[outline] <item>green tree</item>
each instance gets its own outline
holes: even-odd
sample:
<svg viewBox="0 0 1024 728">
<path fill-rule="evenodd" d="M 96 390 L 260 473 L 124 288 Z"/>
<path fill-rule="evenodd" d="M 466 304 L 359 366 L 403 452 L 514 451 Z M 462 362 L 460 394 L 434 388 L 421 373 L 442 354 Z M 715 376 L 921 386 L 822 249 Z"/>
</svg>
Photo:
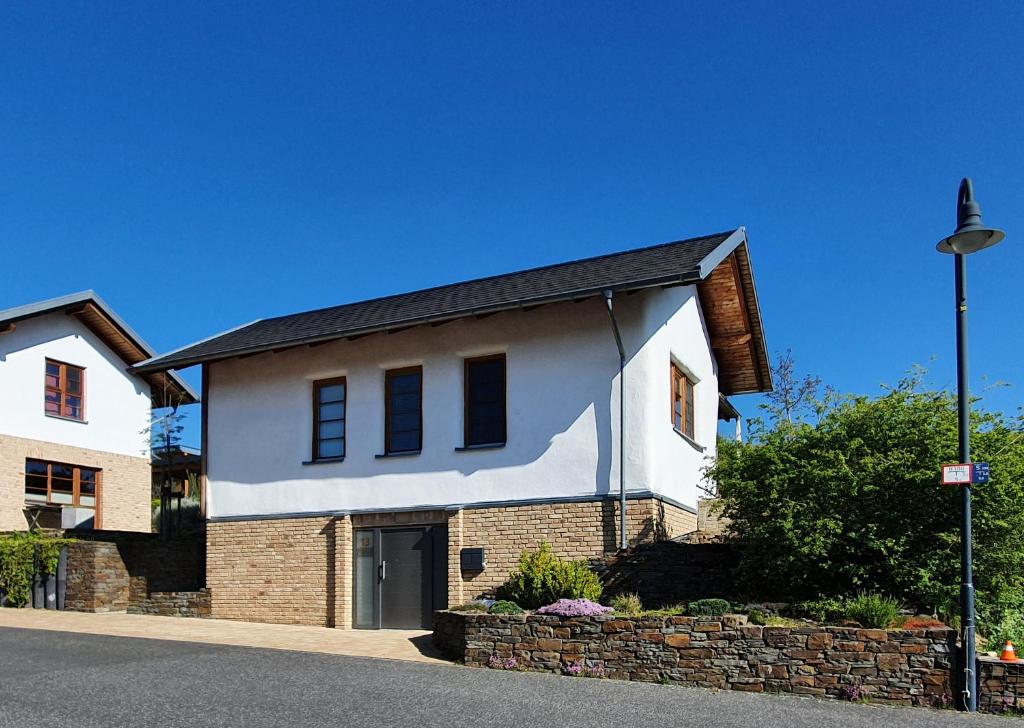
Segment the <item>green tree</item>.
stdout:
<svg viewBox="0 0 1024 728">
<path fill-rule="evenodd" d="M 818 414 L 815 422 L 790 416 L 794 409 L 770 401 L 766 407 L 769 420 L 752 422 L 753 440 L 744 444 L 722 439 L 717 462 L 706 473 L 722 501 L 723 515 L 731 520 L 731 533 L 742 554 L 740 577 L 750 597 L 794 600 L 851 595 L 863 589 L 891 595 L 916 608 L 951 613 L 959 593 L 960 503 L 958 488 L 940 485 L 940 465 L 957 461 L 957 401 L 953 392 L 926 387 L 921 368 L 878 397 L 827 395 L 811 400 L 804 389 L 800 405 Z M 992 463 L 992 482 L 974 488 L 975 579 L 980 613 L 989 624 L 1024 607 L 1024 419 L 987 411 L 975 401 L 972 413 L 972 450 L 974 460 Z"/>
</svg>

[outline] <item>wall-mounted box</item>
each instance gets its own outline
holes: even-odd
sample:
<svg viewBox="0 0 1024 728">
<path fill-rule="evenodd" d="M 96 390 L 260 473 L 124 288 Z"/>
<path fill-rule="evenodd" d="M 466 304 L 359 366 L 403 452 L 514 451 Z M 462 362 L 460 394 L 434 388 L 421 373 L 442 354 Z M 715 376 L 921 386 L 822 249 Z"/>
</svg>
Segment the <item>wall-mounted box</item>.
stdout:
<svg viewBox="0 0 1024 728">
<path fill-rule="evenodd" d="M 486 567 L 486 559 L 485 548 L 465 548 L 461 549 L 460 554 L 461 569 L 464 571 L 483 571 Z"/>
</svg>

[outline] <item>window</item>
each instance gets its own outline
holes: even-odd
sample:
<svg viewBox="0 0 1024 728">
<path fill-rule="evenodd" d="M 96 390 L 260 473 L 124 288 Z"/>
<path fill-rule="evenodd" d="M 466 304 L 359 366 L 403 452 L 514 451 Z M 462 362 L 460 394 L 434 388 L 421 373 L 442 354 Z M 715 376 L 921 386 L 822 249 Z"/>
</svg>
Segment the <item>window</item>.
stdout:
<svg viewBox="0 0 1024 728">
<path fill-rule="evenodd" d="M 386 371 L 385 376 L 385 453 L 390 454 L 419 451 L 422 446 L 422 366 Z"/>
<path fill-rule="evenodd" d="M 102 471 L 97 469 L 31 459 L 25 459 L 25 501 L 31 503 L 58 505 L 69 505 L 88 508 L 97 508 Z"/>
<path fill-rule="evenodd" d="M 506 443 L 506 359 L 504 354 L 465 360 L 464 398 L 465 408 L 464 447 L 502 444 Z"/>
<path fill-rule="evenodd" d="M 695 439 L 694 428 L 694 381 L 688 376 L 675 364 L 671 364 L 671 416 L 673 427 L 678 431 L 691 439 Z"/>
<path fill-rule="evenodd" d="M 47 359 L 46 364 L 45 389 L 45 413 L 49 416 L 61 417 L 84 421 L 84 368 Z"/>
<path fill-rule="evenodd" d="M 345 454 L 345 426 L 347 390 L 345 377 L 314 381 L 313 390 L 313 409 L 314 415 L 312 460 L 343 458 Z"/>
</svg>

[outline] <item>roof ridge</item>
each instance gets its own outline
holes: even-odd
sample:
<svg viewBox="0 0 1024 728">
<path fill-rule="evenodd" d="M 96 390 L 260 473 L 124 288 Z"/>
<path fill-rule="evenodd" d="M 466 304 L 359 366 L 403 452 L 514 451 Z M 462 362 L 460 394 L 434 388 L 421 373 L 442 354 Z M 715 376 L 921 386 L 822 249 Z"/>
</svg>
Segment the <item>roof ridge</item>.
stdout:
<svg viewBox="0 0 1024 728">
<path fill-rule="evenodd" d="M 271 317 L 259 319 L 237 328 L 246 328 L 254 324 L 278 321 L 297 316 L 303 316 L 341 309 L 350 306 L 363 305 L 411 295 L 427 293 L 457 286 L 461 286 L 566 266 L 644 252 L 686 243 L 692 243 L 718 237 L 731 235 L 737 228 L 699 236 L 660 243 L 627 250 L 591 256 L 497 274 L 442 284 L 430 287 L 380 296 Z M 162 358 L 168 354 L 162 354 L 157 358 Z"/>
</svg>

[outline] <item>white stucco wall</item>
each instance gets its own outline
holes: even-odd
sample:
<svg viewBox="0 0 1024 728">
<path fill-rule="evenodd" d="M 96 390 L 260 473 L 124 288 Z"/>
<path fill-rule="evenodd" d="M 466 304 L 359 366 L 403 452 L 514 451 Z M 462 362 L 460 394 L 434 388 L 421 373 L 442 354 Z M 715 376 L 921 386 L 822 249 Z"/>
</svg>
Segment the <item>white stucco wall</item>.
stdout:
<svg viewBox="0 0 1024 728">
<path fill-rule="evenodd" d="M 0 433 L 30 439 L 138 457 L 148 455 L 142 431 L 148 425 L 150 409 L 150 389 L 146 381 L 125 372 L 127 365 L 96 336 L 77 320 L 62 313 L 55 313 L 18 322 L 15 331 L 0 334 Z M 44 408 L 45 380 L 45 362 L 49 358 L 83 367 L 85 371 L 85 423 L 46 416 Z"/>
<path fill-rule="evenodd" d="M 618 356 L 603 300 L 593 299 L 577 304 L 561 304 L 403 331 L 211 364 L 208 399 L 208 513 L 211 517 L 456 505 L 463 503 L 602 495 L 618 489 Z M 659 490 L 662 486 L 687 496 L 683 503 L 696 507 L 695 490 L 678 485 L 678 466 L 691 463 L 693 448 L 672 431 L 668 416 L 668 350 L 708 349 L 696 309 L 673 319 L 674 305 L 694 293 L 692 288 L 653 291 L 615 300 L 630 360 L 627 366 L 627 487 L 634 491 Z M 459 452 L 463 436 L 463 358 L 501 352 L 507 356 L 508 445 L 503 449 Z M 423 451 L 418 455 L 375 459 L 384 446 L 384 370 L 413 365 L 423 365 Z M 309 464 L 312 434 L 312 381 L 345 375 L 348 386 L 346 459 L 339 463 Z M 708 392 L 715 386 L 706 350 L 702 364 L 692 357 Z M 714 440 L 714 412 L 710 422 L 701 421 L 699 432 Z M 665 381 L 660 400 L 652 401 L 658 374 Z M 657 437 L 654 416 L 673 439 Z M 662 470 L 673 468 L 671 480 Z"/>
</svg>

